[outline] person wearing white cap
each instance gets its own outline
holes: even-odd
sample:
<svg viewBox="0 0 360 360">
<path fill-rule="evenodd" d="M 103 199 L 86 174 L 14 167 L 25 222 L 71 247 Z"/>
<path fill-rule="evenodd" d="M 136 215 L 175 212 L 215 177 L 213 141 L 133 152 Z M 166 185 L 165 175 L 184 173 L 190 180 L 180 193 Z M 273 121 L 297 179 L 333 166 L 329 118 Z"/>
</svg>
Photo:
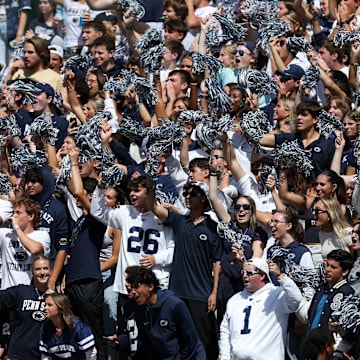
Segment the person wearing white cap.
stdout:
<svg viewBox="0 0 360 360">
<path fill-rule="evenodd" d="M 255 360 L 284 359 L 285 340 L 289 314 L 296 310 L 302 299 L 300 291 L 294 282 L 286 275 L 281 273 L 276 263 L 272 262 L 268 263 L 263 258 L 253 258 L 244 263 L 242 273 L 245 290 L 237 293 L 228 301 L 226 313 L 220 327 L 220 339 L 219 343 L 220 351 L 219 360 L 233 360 L 242 359 Z M 270 272 L 278 279 L 280 286 L 278 287 L 272 284 L 270 278 Z"/>
<path fill-rule="evenodd" d="M 50 45 L 48 46 L 50 53 L 50 59 L 49 68 L 58 73 L 60 73 L 60 70 L 63 64 L 63 62 L 64 52 L 62 47 L 58 45 Z"/>
</svg>

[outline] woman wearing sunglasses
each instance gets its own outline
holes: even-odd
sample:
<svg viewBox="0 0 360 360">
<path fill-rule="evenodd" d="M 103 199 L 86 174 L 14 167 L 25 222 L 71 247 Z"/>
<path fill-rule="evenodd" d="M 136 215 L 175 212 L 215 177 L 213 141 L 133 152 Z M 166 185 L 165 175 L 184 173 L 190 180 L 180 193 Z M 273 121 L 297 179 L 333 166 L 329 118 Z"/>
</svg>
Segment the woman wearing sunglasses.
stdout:
<svg viewBox="0 0 360 360">
<path fill-rule="evenodd" d="M 231 229 L 240 234 L 243 245 L 244 251 L 239 250 L 229 239 L 224 238 L 224 252 L 221 261 L 221 272 L 219 276 L 217 296 L 217 322 L 220 325 L 226 310 L 226 304 L 230 297 L 243 289 L 243 285 L 241 273 L 241 263 L 237 260 L 240 258 L 251 257 L 251 252 L 255 258 L 261 258 L 267 241 L 267 237 L 266 233 L 262 228 L 257 226 L 256 215 L 256 206 L 254 200 L 250 197 L 241 195 L 234 200 L 234 223 L 231 223 L 231 217 L 218 198 L 217 181 L 216 173 L 212 168 L 210 179 L 210 190 L 209 195 L 212 206 L 219 220 L 229 224 Z"/>
<path fill-rule="evenodd" d="M 314 217 L 316 227 L 320 229 L 319 236 L 321 247 L 321 254 L 324 260 L 331 250 L 340 249 L 352 252 L 352 244 L 351 233 L 352 229 L 342 211 L 339 201 L 333 197 L 322 197 L 316 201 L 312 209 L 312 213 Z"/>
</svg>

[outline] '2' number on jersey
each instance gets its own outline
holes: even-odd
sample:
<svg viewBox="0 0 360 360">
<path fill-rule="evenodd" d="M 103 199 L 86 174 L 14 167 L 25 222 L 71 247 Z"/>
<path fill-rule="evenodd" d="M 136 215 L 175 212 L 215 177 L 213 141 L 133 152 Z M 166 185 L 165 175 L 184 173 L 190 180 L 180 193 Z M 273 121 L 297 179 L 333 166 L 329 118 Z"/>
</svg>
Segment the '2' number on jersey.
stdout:
<svg viewBox="0 0 360 360">
<path fill-rule="evenodd" d="M 144 231 L 141 227 L 132 227 L 129 231 L 130 235 L 128 239 L 128 252 L 139 253 L 142 251 L 146 254 L 156 254 L 158 250 L 158 239 L 160 239 L 160 231 L 152 229 L 148 229 Z M 141 243 L 143 240 L 143 249 L 141 249 Z"/>
</svg>

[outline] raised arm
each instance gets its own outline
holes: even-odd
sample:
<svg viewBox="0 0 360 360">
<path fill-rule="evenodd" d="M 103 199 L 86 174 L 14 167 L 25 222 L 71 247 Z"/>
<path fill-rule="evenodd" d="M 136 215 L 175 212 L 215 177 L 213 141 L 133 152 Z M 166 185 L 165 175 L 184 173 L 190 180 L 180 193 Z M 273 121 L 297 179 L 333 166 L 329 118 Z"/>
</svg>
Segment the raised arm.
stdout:
<svg viewBox="0 0 360 360">
<path fill-rule="evenodd" d="M 231 218 L 221 201 L 220 201 L 218 197 L 217 178 L 217 173 L 216 168 L 215 170 L 211 163 L 210 166 L 210 180 L 209 195 L 210 201 L 215 212 L 217 216 L 220 221 L 229 222 L 231 221 Z"/>
<path fill-rule="evenodd" d="M 169 214 L 167 209 L 157 204 L 155 194 L 155 185 L 153 181 L 148 176 L 147 178 L 147 184 L 148 194 L 147 192 L 148 200 L 148 204 L 149 210 L 153 212 L 160 220 L 162 222 L 166 222 Z"/>
<path fill-rule="evenodd" d="M 117 0 L 86 0 L 86 2 L 92 11 L 93 10 L 99 11 L 101 10 L 105 10 L 114 9 L 116 4 L 117 4 Z M 62 0 L 53 0 L 54 2 L 59 1 L 64 1 Z"/>
<path fill-rule="evenodd" d="M 71 172 L 72 176 L 71 180 L 72 184 L 72 192 L 74 196 L 78 199 L 82 206 L 85 211 L 90 212 L 90 201 L 87 195 L 84 190 L 83 184 L 80 173 L 78 161 L 79 157 L 79 153 L 77 149 L 72 149 L 69 154 L 70 155 L 71 163 Z"/>
</svg>

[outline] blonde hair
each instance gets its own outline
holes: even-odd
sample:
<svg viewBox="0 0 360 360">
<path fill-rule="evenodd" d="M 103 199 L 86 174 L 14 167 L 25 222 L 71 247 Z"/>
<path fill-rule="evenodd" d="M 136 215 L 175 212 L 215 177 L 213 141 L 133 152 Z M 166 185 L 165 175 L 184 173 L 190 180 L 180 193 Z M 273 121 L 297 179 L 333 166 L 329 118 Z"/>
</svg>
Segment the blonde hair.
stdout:
<svg viewBox="0 0 360 360">
<path fill-rule="evenodd" d="M 328 211 L 329 219 L 332 225 L 334 233 L 338 236 L 341 237 L 348 235 L 350 230 L 350 225 L 343 213 L 340 202 L 334 197 L 322 197 L 316 202 L 322 201 L 326 210 Z"/>
</svg>

